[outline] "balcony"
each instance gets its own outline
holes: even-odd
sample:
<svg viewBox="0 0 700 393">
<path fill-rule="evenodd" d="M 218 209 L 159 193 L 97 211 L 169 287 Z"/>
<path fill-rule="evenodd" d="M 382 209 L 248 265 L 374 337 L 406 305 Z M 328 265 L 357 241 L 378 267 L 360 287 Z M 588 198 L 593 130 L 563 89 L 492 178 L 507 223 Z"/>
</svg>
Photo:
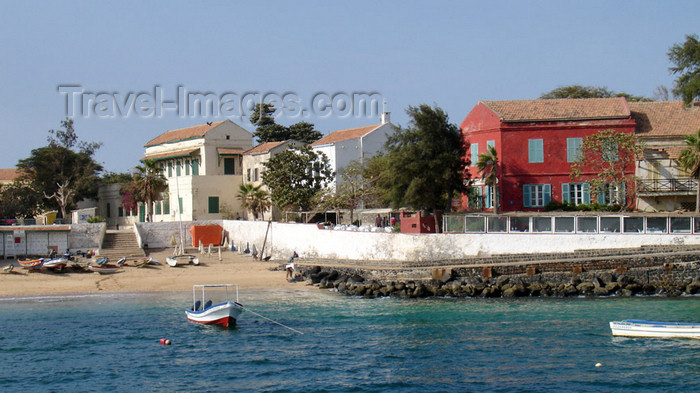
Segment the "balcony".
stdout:
<svg viewBox="0 0 700 393">
<path fill-rule="evenodd" d="M 637 181 L 637 191 L 639 195 L 692 195 L 696 193 L 697 187 L 697 180 L 690 178 L 677 178 L 673 179 L 662 179 L 650 180 L 646 179 Z"/>
</svg>

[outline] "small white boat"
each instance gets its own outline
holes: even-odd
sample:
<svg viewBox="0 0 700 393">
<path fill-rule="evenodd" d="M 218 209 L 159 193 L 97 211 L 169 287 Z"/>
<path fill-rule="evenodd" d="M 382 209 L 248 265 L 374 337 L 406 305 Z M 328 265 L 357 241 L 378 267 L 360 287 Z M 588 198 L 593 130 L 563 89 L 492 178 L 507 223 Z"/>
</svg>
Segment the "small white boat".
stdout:
<svg viewBox="0 0 700 393">
<path fill-rule="evenodd" d="M 62 269 L 67 266 L 68 259 L 64 257 L 58 257 L 60 258 L 55 258 L 47 260 L 44 260 L 42 267 L 61 270 Z"/>
<path fill-rule="evenodd" d="M 107 264 L 99 265 L 95 265 L 89 264 L 87 267 L 88 270 L 102 274 L 110 274 L 118 272 L 122 270 L 123 269 L 119 266 Z"/>
<path fill-rule="evenodd" d="M 182 254 L 184 255 L 179 255 L 166 258 L 166 262 L 170 267 L 174 267 L 178 265 L 190 264 L 199 265 L 199 258 L 194 255 Z"/>
<path fill-rule="evenodd" d="M 193 305 L 191 309 L 186 309 L 185 312 L 188 320 L 202 324 L 219 325 L 226 327 L 231 327 L 235 326 L 238 316 L 243 312 L 244 308 L 238 301 L 238 284 L 211 284 L 209 285 L 193 285 Z M 215 304 L 207 296 L 206 290 L 208 290 L 210 295 L 214 292 L 223 299 Z M 235 301 L 233 301 L 233 292 L 235 288 Z M 204 303 L 203 307 L 200 306 Z"/>
<path fill-rule="evenodd" d="M 700 339 L 700 323 L 663 322 L 640 320 L 625 320 L 610 322 L 610 326 L 613 336 L 640 337 L 684 338 L 689 338 Z"/>
</svg>

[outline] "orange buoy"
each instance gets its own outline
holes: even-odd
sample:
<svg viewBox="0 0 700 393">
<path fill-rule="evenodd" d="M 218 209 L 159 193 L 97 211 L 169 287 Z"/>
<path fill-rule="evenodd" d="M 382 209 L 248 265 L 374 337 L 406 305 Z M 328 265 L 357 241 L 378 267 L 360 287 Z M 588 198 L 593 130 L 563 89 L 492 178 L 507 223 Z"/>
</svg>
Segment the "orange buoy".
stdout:
<svg viewBox="0 0 700 393">
<path fill-rule="evenodd" d="M 161 338 L 160 341 L 161 344 L 166 345 L 170 345 L 171 343 L 171 341 L 170 340 L 165 338 Z"/>
</svg>

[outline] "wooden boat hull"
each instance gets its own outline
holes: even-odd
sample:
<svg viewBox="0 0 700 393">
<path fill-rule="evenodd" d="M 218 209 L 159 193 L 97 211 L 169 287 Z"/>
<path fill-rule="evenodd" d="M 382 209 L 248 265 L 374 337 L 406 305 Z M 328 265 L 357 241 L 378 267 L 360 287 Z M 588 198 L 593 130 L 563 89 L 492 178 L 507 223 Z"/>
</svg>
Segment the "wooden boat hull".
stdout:
<svg viewBox="0 0 700 393">
<path fill-rule="evenodd" d="M 700 339 L 700 323 L 658 322 L 654 321 L 634 320 L 610 321 L 610 326 L 613 336 L 638 337 L 680 338 L 687 338 Z"/>
<path fill-rule="evenodd" d="M 20 266 L 25 269 L 31 270 L 32 269 L 37 269 L 41 268 L 44 262 L 43 259 L 36 259 L 34 260 L 19 260 L 17 261 Z"/>
<path fill-rule="evenodd" d="M 198 323 L 212 325 L 220 325 L 226 327 L 231 327 L 235 326 L 236 320 L 243 310 L 240 304 L 233 302 L 227 302 L 211 306 L 204 310 L 197 311 L 185 310 L 188 320 Z"/>
<path fill-rule="evenodd" d="M 121 270 L 121 267 L 112 265 L 101 265 L 103 266 L 88 265 L 87 268 L 88 270 L 102 274 L 110 274 L 115 273 Z"/>
<path fill-rule="evenodd" d="M 199 265 L 199 260 L 196 256 L 190 255 L 180 255 L 166 258 L 166 263 L 171 267 L 175 267 L 178 265 L 183 265 L 190 264 Z"/>
<path fill-rule="evenodd" d="M 61 269 L 67 266 L 67 259 L 62 257 L 60 258 L 55 258 L 50 260 L 44 261 L 43 266 L 43 267 L 48 268 L 56 268 Z"/>
</svg>

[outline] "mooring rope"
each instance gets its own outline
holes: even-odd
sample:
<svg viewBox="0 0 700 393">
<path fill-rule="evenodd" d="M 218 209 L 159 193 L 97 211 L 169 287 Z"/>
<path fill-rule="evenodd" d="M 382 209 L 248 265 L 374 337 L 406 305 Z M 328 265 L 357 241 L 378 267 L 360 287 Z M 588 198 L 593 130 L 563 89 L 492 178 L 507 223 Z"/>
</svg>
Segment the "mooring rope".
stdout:
<svg viewBox="0 0 700 393">
<path fill-rule="evenodd" d="M 290 330 L 296 333 L 301 334 L 303 335 L 304 333 L 300 331 L 287 326 L 279 322 L 273 320 L 253 311 L 239 304 L 239 305 L 242 309 L 251 313 L 266 320 L 281 326 Z"/>
</svg>

